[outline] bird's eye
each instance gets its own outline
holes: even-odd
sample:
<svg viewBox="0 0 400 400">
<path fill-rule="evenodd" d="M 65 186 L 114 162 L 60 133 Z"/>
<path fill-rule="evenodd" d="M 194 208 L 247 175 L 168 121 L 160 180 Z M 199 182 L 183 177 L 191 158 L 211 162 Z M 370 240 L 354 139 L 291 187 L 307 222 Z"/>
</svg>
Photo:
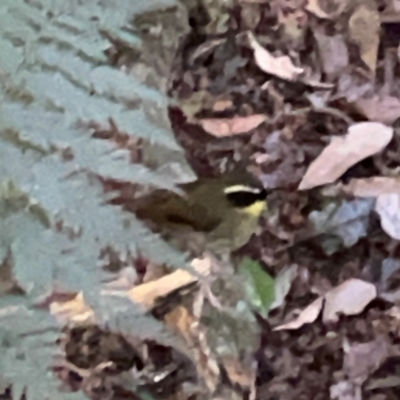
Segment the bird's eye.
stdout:
<svg viewBox="0 0 400 400">
<path fill-rule="evenodd" d="M 258 201 L 261 201 L 266 199 L 267 194 L 266 190 L 262 189 L 258 191 L 249 191 L 243 190 L 227 193 L 225 194 L 228 201 L 235 207 L 240 208 L 244 208 L 250 206 Z"/>
</svg>

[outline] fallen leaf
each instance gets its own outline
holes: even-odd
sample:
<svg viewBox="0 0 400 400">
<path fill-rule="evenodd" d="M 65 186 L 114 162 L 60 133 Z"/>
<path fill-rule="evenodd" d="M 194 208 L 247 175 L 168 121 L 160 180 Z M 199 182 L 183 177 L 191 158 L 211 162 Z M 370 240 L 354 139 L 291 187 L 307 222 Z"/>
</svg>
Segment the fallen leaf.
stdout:
<svg viewBox="0 0 400 400">
<path fill-rule="evenodd" d="M 396 193 L 400 194 L 400 179 L 392 177 L 382 177 L 379 176 L 375 177 L 367 178 L 351 179 L 347 185 L 344 185 L 340 188 L 346 193 L 351 194 L 357 197 L 377 197 L 384 194 L 391 194 Z"/>
<path fill-rule="evenodd" d="M 383 378 L 379 378 L 371 380 L 366 387 L 366 390 L 373 390 L 381 388 L 390 388 L 400 386 L 400 377 L 396 375 L 391 375 Z"/>
<path fill-rule="evenodd" d="M 308 29 L 308 16 L 304 9 L 301 7 L 290 10 L 291 11 L 285 10 L 285 11 L 281 8 L 278 9 L 278 24 L 282 27 L 284 40 L 288 40 L 292 43 L 299 43 L 304 41 L 305 34 Z"/>
<path fill-rule="evenodd" d="M 372 341 L 365 343 L 361 343 L 350 346 L 344 346 L 344 351 L 343 370 L 353 382 L 354 380 L 359 384 L 363 383 L 368 377 L 372 373 L 377 370 L 390 355 L 390 345 L 384 336 L 380 336 Z"/>
<path fill-rule="evenodd" d="M 375 285 L 358 279 L 349 279 L 338 286 L 332 289 L 325 294 L 325 306 L 323 312 L 323 322 L 338 322 L 340 314 L 347 315 L 356 315 L 362 312 L 369 303 L 377 297 L 377 291 Z"/>
<path fill-rule="evenodd" d="M 357 111 L 363 114 L 367 118 L 371 121 L 381 122 L 390 125 L 400 117 L 400 99 L 396 97 L 390 96 L 380 96 L 376 95 L 368 98 L 362 98 L 358 99 L 353 103 Z"/>
<path fill-rule="evenodd" d="M 313 14 L 319 18 L 324 19 L 329 19 L 330 17 L 330 15 L 323 10 L 320 5 L 318 0 L 308 0 L 306 5 L 305 7 L 307 11 Z"/>
<path fill-rule="evenodd" d="M 253 34 L 250 31 L 248 35 L 250 45 L 254 52 L 254 56 L 256 63 L 262 71 L 288 81 L 294 81 L 298 76 L 304 72 L 304 68 L 296 67 L 288 56 L 275 57 L 266 49 L 260 45 Z"/>
<path fill-rule="evenodd" d="M 143 306 L 147 309 L 149 309 L 153 307 L 157 299 L 165 296 L 174 291 L 197 281 L 198 277 L 194 274 L 182 269 L 179 269 L 156 280 L 152 281 L 136 286 L 128 292 L 129 298 L 133 301 Z M 202 259 L 198 258 L 194 259 L 191 264 L 195 271 L 202 276 L 207 276 L 210 272 L 213 261 L 210 256 L 206 256 Z"/>
<path fill-rule="evenodd" d="M 310 165 L 299 186 L 299 190 L 307 190 L 325 184 L 334 182 L 336 180 L 347 171 L 347 169 L 364 159 L 381 151 L 390 141 L 393 135 L 393 129 L 378 122 L 360 122 L 349 127 L 347 135 L 343 137 L 333 137 L 331 142 L 314 161 Z"/>
<path fill-rule="evenodd" d="M 218 112 L 224 111 L 228 109 L 233 106 L 233 104 L 232 100 L 217 100 L 212 107 L 213 111 Z"/>
<path fill-rule="evenodd" d="M 346 6 L 346 2 L 339 1 L 337 2 L 331 2 L 329 3 L 334 3 L 333 5 L 337 6 L 336 10 L 334 11 L 329 12 L 322 9 L 320 2 L 320 0 L 308 0 L 305 9 L 317 17 L 321 19 L 332 19 L 336 17 L 341 14 L 344 10 Z M 331 5 L 333 4 L 328 4 Z"/>
<path fill-rule="evenodd" d="M 317 234 L 323 234 L 334 235 L 339 238 L 345 247 L 352 247 L 362 237 L 366 236 L 369 223 L 369 217 L 374 206 L 374 200 L 369 198 L 367 199 L 341 200 L 340 202 L 334 202 L 330 203 L 320 211 L 316 210 L 310 213 L 309 220 L 313 225 L 314 229 Z M 334 251 L 328 251 L 330 246 L 335 245 L 328 239 L 327 246 L 323 246 L 327 254 L 333 254 Z M 341 247 L 341 242 L 337 244 Z"/>
<path fill-rule="evenodd" d="M 187 344 L 184 348 L 186 354 L 193 362 L 199 374 L 203 379 L 210 391 L 214 391 L 216 388 L 219 376 L 219 370 L 217 362 L 215 361 L 211 351 L 208 346 L 207 339 L 203 332 L 203 328 L 196 317 L 186 307 L 179 305 L 171 310 L 169 313 L 164 316 L 164 322 L 168 328 L 175 333 L 181 335 Z M 207 362 L 203 362 L 206 358 Z"/>
<path fill-rule="evenodd" d="M 354 385 L 351 381 L 345 380 L 334 384 L 330 386 L 330 399 L 335 400 L 333 399 L 342 400 L 362 400 L 361 389 L 360 385 Z"/>
<path fill-rule="evenodd" d="M 286 297 L 289 292 L 291 287 L 294 280 L 298 274 L 298 265 L 292 265 L 288 268 L 285 268 L 279 272 L 275 279 L 275 298 L 273 302 L 270 307 L 270 311 L 280 307 L 283 304 Z"/>
<path fill-rule="evenodd" d="M 365 74 L 361 73 L 359 69 L 352 69 L 350 70 L 344 70 L 340 75 L 337 82 L 336 89 L 338 98 L 342 98 L 346 99 L 348 103 L 354 104 L 359 98 L 366 97 L 366 98 L 376 91 L 373 84 L 371 79 Z"/>
<path fill-rule="evenodd" d="M 394 193 L 388 193 L 386 194 L 379 195 L 376 202 L 375 209 L 379 216 L 382 228 L 389 236 L 397 240 L 400 240 L 400 194 Z"/>
<path fill-rule="evenodd" d="M 257 127 L 261 124 L 266 120 L 266 116 L 261 114 L 256 114 L 249 116 L 243 117 L 237 116 L 230 119 L 224 118 L 202 119 L 198 121 L 199 123 L 206 132 L 216 137 L 226 137 L 246 133 Z"/>
<path fill-rule="evenodd" d="M 349 279 L 338 286 L 328 291 L 325 295 L 320 297 L 313 301 L 310 305 L 300 312 L 297 318 L 287 323 L 275 327 L 274 330 L 293 330 L 298 329 L 304 325 L 315 321 L 323 308 L 323 322 L 337 322 L 339 318 L 339 314 L 348 315 L 356 315 L 362 312 L 369 303 L 376 298 L 377 294 L 376 288 L 373 284 L 357 279 Z"/>
<path fill-rule="evenodd" d="M 190 122 L 198 112 L 202 109 L 208 107 L 204 106 L 210 101 L 210 94 L 204 90 L 200 90 L 193 93 L 190 97 L 186 99 L 181 101 L 180 107 L 186 117 L 187 117 Z"/>
<path fill-rule="evenodd" d="M 155 281 L 139 285 L 128 292 L 123 290 L 114 290 L 102 289 L 102 295 L 126 295 L 133 301 L 143 306 L 144 311 L 151 309 L 159 297 L 162 297 L 178 289 L 198 280 L 197 274 L 204 276 L 209 275 L 213 259 L 210 255 L 203 257 L 194 259 L 191 264 L 195 273 L 191 273 L 180 269 Z M 79 293 L 70 300 L 62 301 L 51 301 L 49 305 L 50 312 L 62 323 L 72 322 L 77 323 L 95 323 L 95 312 L 86 304 L 82 293 Z M 183 324 L 177 328 L 184 330 Z"/>
<path fill-rule="evenodd" d="M 398 289 L 394 289 L 396 290 L 388 291 L 381 291 L 379 294 L 379 298 L 384 300 L 390 303 L 398 304 L 400 299 L 400 290 Z"/>
<path fill-rule="evenodd" d="M 392 275 L 398 271 L 400 270 L 400 260 L 395 258 L 390 258 L 390 257 L 383 260 L 381 266 L 381 271 L 380 284 L 379 291 L 380 291 L 379 295 L 381 294 L 383 290 L 387 290 L 389 286 L 389 281 Z"/>
<path fill-rule="evenodd" d="M 376 67 L 378 50 L 380 39 L 379 35 L 380 29 L 380 19 L 378 10 L 369 4 L 362 4 L 354 11 L 349 20 L 349 33 L 350 37 L 359 47 L 361 58 L 371 71 L 375 72 Z"/>
<path fill-rule="evenodd" d="M 72 300 L 62 302 L 54 301 L 49 305 L 50 313 L 55 316 L 57 320 L 63 323 L 72 322 L 86 322 L 84 323 L 94 322 L 94 313 L 86 303 L 85 304 L 83 293 L 79 292 Z"/>
<path fill-rule="evenodd" d="M 251 388 L 254 384 L 256 377 L 256 368 L 254 363 L 250 361 L 247 366 L 242 362 L 234 357 L 228 355 L 223 358 L 222 362 L 225 370 L 229 378 L 232 383 L 246 389 Z"/>
<path fill-rule="evenodd" d="M 274 328 L 274 331 L 287 330 L 295 330 L 300 328 L 304 325 L 314 322 L 318 317 L 321 311 L 323 305 L 324 299 L 323 297 L 319 297 L 307 307 L 301 311 L 297 318 L 287 323 L 278 326 Z"/>
<path fill-rule="evenodd" d="M 319 54 L 322 61 L 322 68 L 324 72 L 328 75 L 332 75 L 339 74 L 344 68 L 348 66 L 349 62 L 349 56 L 347 46 L 344 39 L 343 35 L 339 35 L 329 36 L 324 33 L 314 30 L 313 34 L 317 44 Z"/>
</svg>

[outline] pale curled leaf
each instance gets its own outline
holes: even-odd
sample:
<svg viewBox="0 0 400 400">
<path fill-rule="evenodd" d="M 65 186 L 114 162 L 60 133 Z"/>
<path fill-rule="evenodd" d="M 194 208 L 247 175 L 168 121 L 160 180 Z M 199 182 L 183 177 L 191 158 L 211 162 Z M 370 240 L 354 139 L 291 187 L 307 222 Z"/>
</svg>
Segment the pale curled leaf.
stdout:
<svg viewBox="0 0 400 400">
<path fill-rule="evenodd" d="M 352 166 L 364 159 L 381 151 L 391 141 L 393 134 L 393 129 L 378 122 L 360 122 L 349 127 L 347 134 L 343 137 L 333 137 L 331 142 L 311 164 L 299 185 L 299 190 L 305 190 L 333 182 L 346 172 Z"/>
<path fill-rule="evenodd" d="M 377 297 L 377 291 L 375 285 L 358 279 L 349 279 L 338 286 L 332 289 L 325 294 L 325 304 L 323 312 L 323 322 L 337 322 L 340 314 L 347 315 L 356 315 L 362 312 L 369 303 Z"/>
<path fill-rule="evenodd" d="M 267 73 L 288 81 L 294 81 L 298 76 L 304 72 L 304 68 L 296 67 L 288 56 L 275 57 L 271 55 L 269 51 L 260 45 L 253 34 L 250 31 L 248 35 L 250 45 L 254 52 L 254 57 L 257 64 L 261 70 Z"/>
<path fill-rule="evenodd" d="M 261 114 L 257 114 L 243 117 L 237 116 L 229 119 L 227 118 L 215 118 L 203 119 L 199 120 L 199 123 L 206 132 L 216 137 L 224 137 L 236 135 L 241 134 L 248 132 L 257 127 L 261 124 L 266 120 L 266 116 Z"/>
<path fill-rule="evenodd" d="M 273 330 L 293 330 L 298 329 L 304 325 L 315 321 L 319 315 L 323 306 L 323 316 L 322 318 L 324 323 L 333 322 L 337 322 L 340 314 L 347 315 L 356 315 L 362 312 L 369 303 L 376 298 L 377 294 L 376 288 L 373 284 L 357 279 L 349 279 L 338 286 L 328 291 L 325 295 L 318 298 L 307 307 L 301 311 L 297 318 L 287 323 L 278 326 Z"/>
<path fill-rule="evenodd" d="M 388 193 L 386 194 L 382 194 L 378 196 L 375 207 L 376 212 L 378 213 L 380 218 L 382 229 L 391 237 L 397 240 L 400 240 L 400 194 L 396 193 Z"/>
<path fill-rule="evenodd" d="M 354 105 L 358 111 L 371 121 L 374 121 L 384 123 L 390 125 L 400 117 L 400 98 L 391 96 L 388 95 L 382 96 L 374 95 L 376 96 L 365 98 L 361 98 L 354 101 Z"/>
<path fill-rule="evenodd" d="M 374 176 L 376 177 L 364 178 L 358 178 L 351 179 L 349 183 L 340 187 L 344 192 L 359 197 L 377 197 L 384 194 L 391 194 L 396 193 L 400 194 L 400 179 L 392 177 Z"/>
<path fill-rule="evenodd" d="M 274 328 L 275 331 L 284 330 L 295 330 L 300 328 L 304 325 L 314 322 L 318 317 L 321 311 L 323 305 L 324 297 L 319 297 L 313 302 L 303 310 L 300 313 L 297 318 L 287 323 L 278 326 Z"/>
</svg>

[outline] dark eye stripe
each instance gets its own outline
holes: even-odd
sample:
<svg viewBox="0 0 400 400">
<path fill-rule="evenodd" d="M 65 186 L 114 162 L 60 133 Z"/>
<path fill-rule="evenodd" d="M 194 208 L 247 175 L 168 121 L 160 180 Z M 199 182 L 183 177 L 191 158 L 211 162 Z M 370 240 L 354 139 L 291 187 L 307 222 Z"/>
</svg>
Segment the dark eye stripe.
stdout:
<svg viewBox="0 0 400 400">
<path fill-rule="evenodd" d="M 249 191 L 239 191 L 225 194 L 227 199 L 233 206 L 240 208 L 244 208 L 249 206 L 253 204 L 258 201 L 261 201 L 266 199 L 267 194 L 266 190 L 261 190 L 257 193 Z"/>
</svg>

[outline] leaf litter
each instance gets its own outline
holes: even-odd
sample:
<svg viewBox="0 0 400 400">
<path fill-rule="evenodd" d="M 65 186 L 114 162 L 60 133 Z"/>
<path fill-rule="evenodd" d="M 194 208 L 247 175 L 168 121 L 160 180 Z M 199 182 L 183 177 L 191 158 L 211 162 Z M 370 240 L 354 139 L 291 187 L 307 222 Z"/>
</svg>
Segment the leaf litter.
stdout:
<svg viewBox="0 0 400 400">
<path fill-rule="evenodd" d="M 215 100 L 204 102 L 196 108 L 195 121 L 181 109 L 171 107 L 170 113 L 176 135 L 197 174 L 214 176 L 232 168 L 237 161 L 246 163 L 272 193 L 269 197 L 269 211 L 261 225 L 261 231 L 239 252 L 239 256 L 263 261 L 263 268 L 274 281 L 275 303 L 270 303 L 268 315 L 262 313 L 261 347 L 257 351 L 256 398 L 352 399 L 369 398 L 366 389 L 369 380 L 378 373 L 384 376 L 387 360 L 391 358 L 392 339 L 385 336 L 393 329 L 386 311 L 395 297 L 394 291 L 384 299 L 383 287 L 389 282 L 396 287 L 396 272 L 384 278 L 386 261 L 398 254 L 397 235 L 397 210 L 399 150 L 399 134 L 396 121 L 399 116 L 398 60 L 388 66 L 390 58 L 380 48 L 386 46 L 389 29 L 382 11 L 391 2 L 339 2 L 331 1 L 277 2 L 238 2 L 234 12 L 229 12 L 216 43 L 212 35 L 203 37 L 201 47 L 214 40 L 207 56 L 190 59 L 186 72 L 174 76 L 170 94 L 183 102 L 202 90 Z M 262 123 L 247 126 L 247 133 L 222 125 L 222 121 L 249 121 L 256 115 L 264 115 Z M 365 371 L 357 372 L 358 366 L 349 360 L 359 349 L 363 349 Z M 389 385 L 374 390 L 374 394 L 393 395 L 395 388 Z M 198 126 L 201 120 L 216 122 L 215 136 L 205 124 Z M 192 30 L 199 34 L 206 30 L 199 24 Z M 230 99 L 216 108 L 219 98 Z M 381 337 L 385 337 L 382 351 L 378 350 Z M 235 73 L 227 73 L 233 64 Z"/>
<path fill-rule="evenodd" d="M 394 130 L 380 123 L 372 122 L 360 122 L 349 127 L 348 134 L 344 137 L 333 137 L 331 142 L 311 165 L 308 169 L 299 186 L 299 190 L 304 190 L 311 189 L 318 186 L 334 182 L 339 178 L 351 167 L 360 161 L 379 152 L 388 145 L 392 138 Z"/>
<path fill-rule="evenodd" d="M 392 24 L 397 30 L 400 19 L 387 20 L 385 12 L 394 6 L 390 1 L 344 2 L 315 0 L 214 2 L 205 0 L 189 11 L 179 53 L 167 55 L 171 66 L 155 58 L 167 49 L 153 48 L 155 36 L 164 44 L 180 39 L 169 36 L 170 22 L 158 20 L 162 13 L 136 17 L 146 46 L 140 58 L 128 42 L 114 40 L 107 54 L 110 64 L 125 72 L 140 71 L 149 87 L 166 87 L 174 102 L 168 111 L 175 138 L 183 148 L 187 160 L 197 176 L 218 176 L 243 162 L 270 190 L 268 211 L 249 243 L 233 254 L 230 261 L 199 257 L 192 262 L 193 271 L 181 264 L 175 270 L 140 255 L 125 258 L 117 252 L 108 262 L 114 269 L 115 285 L 105 284 L 101 291 L 104 301 L 126 300 L 155 318 L 157 328 L 148 329 L 147 337 L 140 336 L 142 316 L 129 308 L 135 320 L 129 332 L 116 332 L 100 324 L 97 313 L 89 307 L 89 293 L 78 292 L 62 300 L 57 293 L 49 296 L 49 311 L 62 324 L 76 325 L 65 329 L 64 350 L 66 361 L 54 371 L 68 388 L 84 389 L 90 398 L 110 398 L 118 387 L 133 398 L 195 399 L 355 399 L 399 398 L 398 383 L 394 377 L 400 366 L 397 344 L 400 333 L 398 268 L 400 231 L 399 155 L 400 137 L 398 125 L 400 94 L 398 58 L 389 56 L 398 52 L 399 37 L 390 38 Z M 115 123 L 100 139 L 116 143 L 131 154 L 131 162 L 155 170 L 160 167 L 143 158 L 144 144 L 122 137 Z M 104 186 L 122 194 L 116 207 L 132 201 L 137 188 L 115 179 L 104 179 Z M 162 74 L 147 69 L 152 62 Z M 129 269 L 131 278 L 120 282 Z"/>
</svg>

